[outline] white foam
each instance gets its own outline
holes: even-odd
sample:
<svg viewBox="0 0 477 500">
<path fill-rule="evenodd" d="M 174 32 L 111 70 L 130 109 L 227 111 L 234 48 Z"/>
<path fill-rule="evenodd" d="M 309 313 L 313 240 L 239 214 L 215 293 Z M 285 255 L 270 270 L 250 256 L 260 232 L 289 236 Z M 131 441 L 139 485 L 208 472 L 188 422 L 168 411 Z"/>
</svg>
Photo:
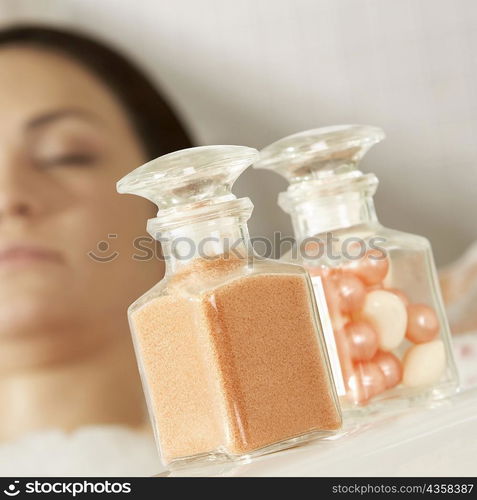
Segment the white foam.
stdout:
<svg viewBox="0 0 477 500">
<path fill-rule="evenodd" d="M 160 463 L 152 436 L 120 426 L 89 426 L 70 433 L 52 429 L 28 434 L 15 441 L 0 445 L 0 476 L 109 476 L 114 477 L 137 476 L 153 476 L 165 470 Z"/>
</svg>

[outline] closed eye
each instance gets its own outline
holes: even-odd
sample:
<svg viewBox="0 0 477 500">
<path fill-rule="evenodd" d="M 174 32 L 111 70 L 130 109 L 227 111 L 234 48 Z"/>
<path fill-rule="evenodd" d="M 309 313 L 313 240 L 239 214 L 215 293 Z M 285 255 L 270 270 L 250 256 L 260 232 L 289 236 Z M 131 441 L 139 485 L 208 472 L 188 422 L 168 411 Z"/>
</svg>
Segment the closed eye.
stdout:
<svg viewBox="0 0 477 500">
<path fill-rule="evenodd" d="M 67 154 L 50 158 L 39 159 L 42 166 L 47 166 L 87 166 L 93 165 L 98 158 L 94 155 L 82 153 L 70 153 L 72 154 Z"/>
</svg>

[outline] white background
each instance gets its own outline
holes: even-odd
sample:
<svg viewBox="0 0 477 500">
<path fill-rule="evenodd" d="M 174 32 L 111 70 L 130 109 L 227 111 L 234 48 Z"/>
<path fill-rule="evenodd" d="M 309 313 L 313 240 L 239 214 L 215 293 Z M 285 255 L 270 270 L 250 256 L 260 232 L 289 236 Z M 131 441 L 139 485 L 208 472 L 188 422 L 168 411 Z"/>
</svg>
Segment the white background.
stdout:
<svg viewBox="0 0 477 500">
<path fill-rule="evenodd" d="M 232 143 L 261 147 L 285 135 L 304 129 L 340 123 L 362 123 L 383 126 L 389 138 L 371 152 L 362 165 L 365 170 L 375 172 L 381 180 L 377 201 L 380 218 L 386 225 L 426 235 L 431 239 L 439 265 L 444 264 L 458 256 L 477 235 L 475 220 L 477 169 L 477 87 L 477 1 L 469 0 L 0 0 L 0 23 L 5 24 L 20 20 L 52 22 L 62 25 L 79 27 L 114 43 L 143 64 L 174 100 L 189 123 L 199 144 Z M 236 194 L 251 196 L 257 208 L 251 226 L 253 235 L 271 235 L 275 229 L 291 234 L 289 219 L 275 204 L 277 194 L 287 184 L 272 173 L 247 171 L 237 184 Z"/>
</svg>

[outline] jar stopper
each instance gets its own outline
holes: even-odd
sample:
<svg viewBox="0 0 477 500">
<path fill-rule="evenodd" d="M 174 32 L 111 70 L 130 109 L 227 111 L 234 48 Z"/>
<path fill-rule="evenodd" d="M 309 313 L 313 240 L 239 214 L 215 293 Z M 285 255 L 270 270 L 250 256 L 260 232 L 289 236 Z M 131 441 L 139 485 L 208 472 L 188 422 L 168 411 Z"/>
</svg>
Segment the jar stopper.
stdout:
<svg viewBox="0 0 477 500">
<path fill-rule="evenodd" d="M 185 149 L 170 153 L 155 159 L 137 168 L 118 181 L 116 190 L 120 193 L 134 194 L 148 199 L 157 205 L 159 209 L 173 209 L 185 205 L 189 208 L 219 202 L 236 199 L 231 190 L 234 183 L 241 173 L 258 158 L 258 150 L 248 147 L 230 145 L 206 146 Z"/>
<path fill-rule="evenodd" d="M 384 139 L 385 135 L 383 130 L 377 127 L 361 125 L 340 125 L 309 130 L 288 136 L 275 142 L 261 150 L 259 161 L 254 164 L 254 168 L 271 169 L 284 176 L 290 183 L 312 180 L 323 180 L 356 171 L 358 163 L 372 146 Z"/>
</svg>

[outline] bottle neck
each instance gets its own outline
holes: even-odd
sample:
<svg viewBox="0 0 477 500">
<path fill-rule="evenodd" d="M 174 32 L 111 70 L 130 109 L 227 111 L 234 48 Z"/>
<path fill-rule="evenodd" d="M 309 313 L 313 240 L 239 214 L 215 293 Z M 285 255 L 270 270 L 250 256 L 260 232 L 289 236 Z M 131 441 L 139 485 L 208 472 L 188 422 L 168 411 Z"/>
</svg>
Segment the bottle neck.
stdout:
<svg viewBox="0 0 477 500">
<path fill-rule="evenodd" d="M 224 258 L 247 258 L 251 252 L 251 246 L 247 223 L 243 219 L 236 217 L 222 217 L 198 223 L 196 222 L 182 225 L 173 229 L 153 235 L 161 243 L 166 265 L 166 274 L 173 274 L 196 259 L 207 259 L 212 260 L 220 256 Z"/>
<path fill-rule="evenodd" d="M 357 192 L 349 192 L 338 195 L 308 200 L 294 204 L 289 211 L 291 215 L 294 230 L 297 241 L 302 241 L 307 238 L 320 234 L 350 227 L 357 225 L 376 222 L 378 221 L 374 205 L 373 197 L 369 193 Z"/>
</svg>

